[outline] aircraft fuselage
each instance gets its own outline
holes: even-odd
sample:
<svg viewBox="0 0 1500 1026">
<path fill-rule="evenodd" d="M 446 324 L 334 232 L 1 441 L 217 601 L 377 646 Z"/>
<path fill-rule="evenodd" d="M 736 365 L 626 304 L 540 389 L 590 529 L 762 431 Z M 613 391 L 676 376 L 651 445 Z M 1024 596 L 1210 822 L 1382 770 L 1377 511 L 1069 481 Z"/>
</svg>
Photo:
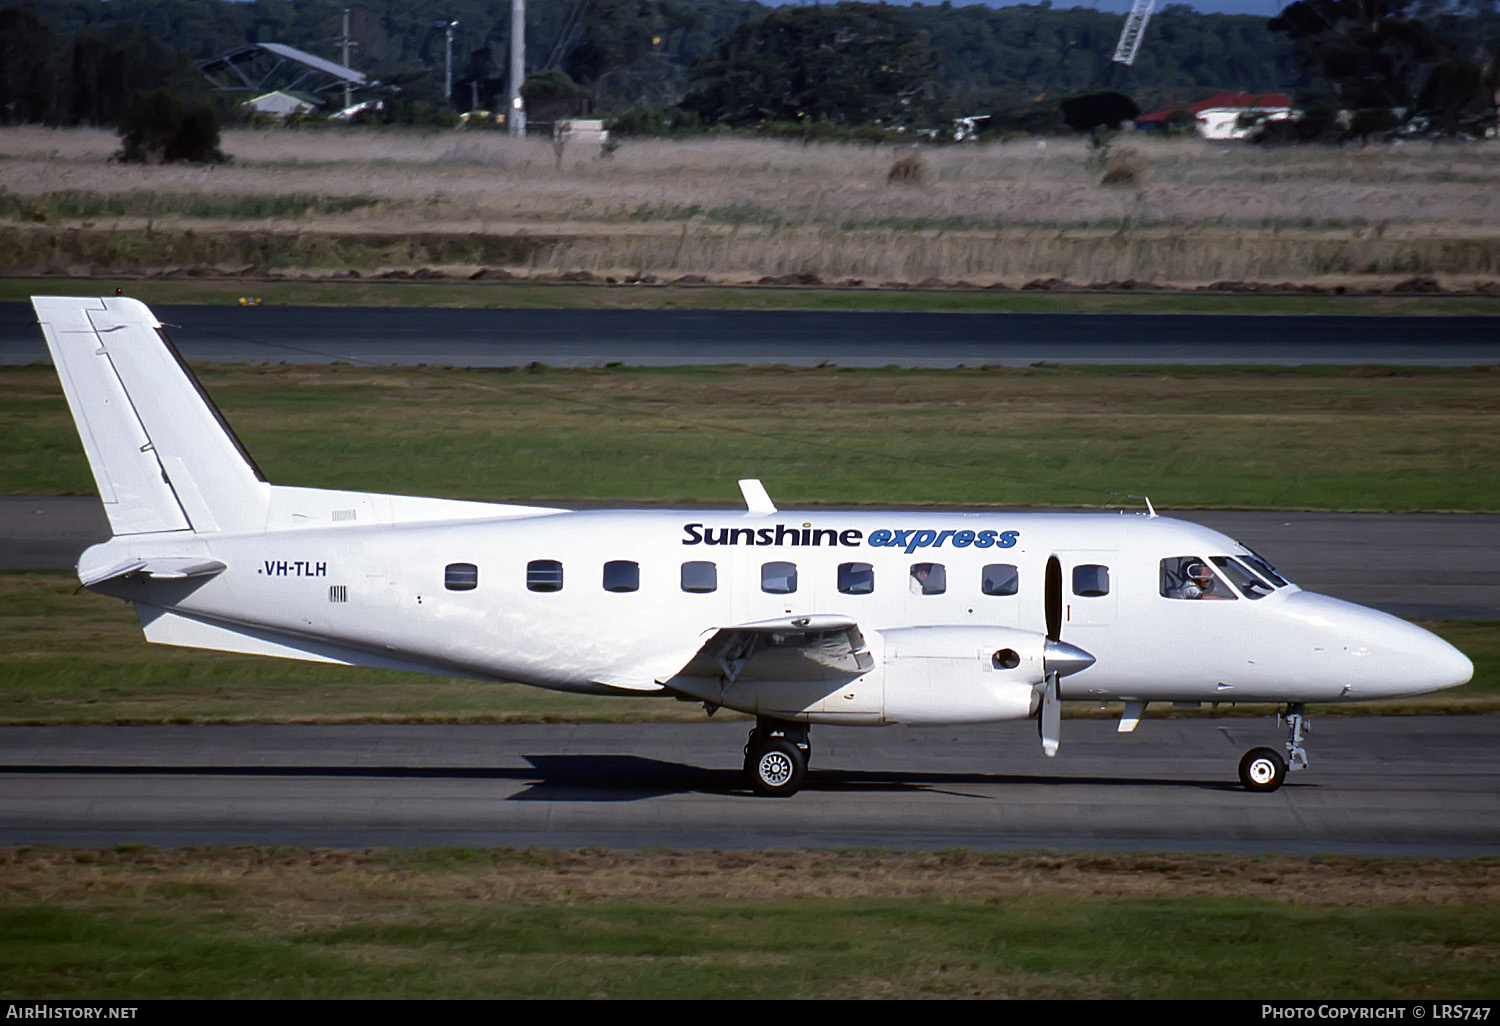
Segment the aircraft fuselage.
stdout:
<svg viewBox="0 0 1500 1026">
<path fill-rule="evenodd" d="M 771 514 L 693 510 L 549 512 L 442 523 L 333 523 L 331 509 L 298 516 L 299 526 L 253 535 L 193 536 L 186 553 L 181 533 L 119 537 L 89 552 L 85 565 L 113 564 L 135 557 L 198 555 L 227 567 L 214 577 L 165 580 L 134 575 L 94 586 L 147 607 L 233 630 L 261 630 L 290 642 L 338 647 L 340 661 L 419 668 L 578 692 L 684 694 L 752 713 L 763 710 L 753 665 L 729 688 L 707 692 L 703 680 L 676 674 L 707 636 L 720 626 L 834 613 L 858 622 L 875 660 L 871 669 L 821 674 L 802 689 L 808 700 L 792 709 L 783 683 L 777 709 L 806 721 L 921 722 L 1007 718 L 1035 711 L 976 698 L 974 709 L 949 699 L 926 713 L 899 699 L 882 647 L 889 631 L 969 629 L 974 659 L 1001 677 L 1006 669 L 984 662 L 1012 631 L 1042 641 L 1049 633 L 1048 563 L 1055 560 L 1054 634 L 1097 660 L 1062 681 L 1061 698 L 1134 701 L 1329 702 L 1409 695 L 1448 686 L 1469 674 L 1468 660 L 1434 635 L 1389 615 L 1286 585 L 1238 591 L 1218 576 L 1221 598 L 1165 595 L 1162 561 L 1252 560 L 1253 554 L 1222 534 L 1184 521 L 1143 515 L 1087 514 L 779 511 Z M 858 696 L 830 703 L 831 690 Z"/>
</svg>

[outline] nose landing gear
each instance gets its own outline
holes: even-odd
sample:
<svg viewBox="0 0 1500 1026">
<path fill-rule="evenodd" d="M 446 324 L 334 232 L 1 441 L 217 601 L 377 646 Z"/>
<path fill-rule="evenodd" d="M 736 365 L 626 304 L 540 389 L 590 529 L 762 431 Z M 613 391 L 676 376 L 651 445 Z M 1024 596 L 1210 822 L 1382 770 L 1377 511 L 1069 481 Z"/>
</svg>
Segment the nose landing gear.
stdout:
<svg viewBox="0 0 1500 1026">
<path fill-rule="evenodd" d="M 1286 725 L 1288 733 L 1285 745 L 1288 756 L 1285 760 L 1273 749 L 1265 747 L 1253 748 L 1243 756 L 1239 764 L 1239 779 L 1248 791 L 1271 792 L 1281 788 L 1288 772 L 1304 770 L 1308 765 L 1307 754 L 1302 744 L 1310 728 L 1302 704 L 1292 704 L 1282 713 L 1278 713 L 1278 722 Z"/>
<path fill-rule="evenodd" d="M 1258 792 L 1270 792 L 1278 789 L 1284 781 L 1288 769 L 1287 764 L 1275 750 L 1267 747 L 1258 747 L 1246 752 L 1239 764 L 1239 778 L 1247 790 Z"/>
</svg>

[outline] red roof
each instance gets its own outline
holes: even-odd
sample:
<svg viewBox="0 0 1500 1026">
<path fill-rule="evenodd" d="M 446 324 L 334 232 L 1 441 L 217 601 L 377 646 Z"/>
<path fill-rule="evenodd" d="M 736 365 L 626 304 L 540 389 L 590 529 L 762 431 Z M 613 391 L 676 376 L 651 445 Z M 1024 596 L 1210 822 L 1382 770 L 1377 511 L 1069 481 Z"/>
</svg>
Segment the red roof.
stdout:
<svg viewBox="0 0 1500 1026">
<path fill-rule="evenodd" d="M 1289 95 L 1280 93 L 1257 94 L 1241 91 L 1225 91 L 1193 103 L 1174 107 L 1142 115 L 1135 119 L 1136 123 L 1160 121 L 1180 111 L 1195 115 L 1204 110 L 1215 108 L 1268 108 L 1289 107 L 1293 104 Z"/>
</svg>

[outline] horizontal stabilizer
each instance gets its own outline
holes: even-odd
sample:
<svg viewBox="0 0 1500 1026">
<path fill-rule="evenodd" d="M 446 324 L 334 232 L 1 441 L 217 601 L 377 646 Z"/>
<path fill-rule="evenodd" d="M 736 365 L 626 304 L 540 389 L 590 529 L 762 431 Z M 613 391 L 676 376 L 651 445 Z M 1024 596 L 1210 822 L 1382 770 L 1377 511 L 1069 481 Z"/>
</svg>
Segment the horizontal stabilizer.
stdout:
<svg viewBox="0 0 1500 1026">
<path fill-rule="evenodd" d="M 155 579 L 182 579 L 211 576 L 226 570 L 226 563 L 196 556 L 158 557 L 132 559 L 100 570 L 80 568 L 80 581 L 87 588 L 109 580 L 139 574 Z"/>
</svg>

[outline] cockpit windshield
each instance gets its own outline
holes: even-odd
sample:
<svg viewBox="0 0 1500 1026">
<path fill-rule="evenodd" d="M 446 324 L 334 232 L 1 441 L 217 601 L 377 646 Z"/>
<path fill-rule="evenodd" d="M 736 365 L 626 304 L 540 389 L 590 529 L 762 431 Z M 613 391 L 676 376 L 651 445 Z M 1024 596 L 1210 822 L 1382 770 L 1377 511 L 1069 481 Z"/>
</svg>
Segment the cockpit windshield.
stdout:
<svg viewBox="0 0 1500 1026">
<path fill-rule="evenodd" d="M 1224 556 L 1212 556 L 1211 561 L 1239 592 L 1252 600 L 1261 598 L 1273 592 L 1275 588 L 1251 572 L 1236 559 Z"/>
<path fill-rule="evenodd" d="M 1239 556 L 1238 559 L 1244 563 L 1256 574 L 1276 588 L 1289 586 L 1290 582 L 1280 575 L 1266 559 L 1245 546 L 1247 554 Z"/>
<path fill-rule="evenodd" d="M 1160 564 L 1160 593 L 1164 598 L 1190 600 L 1233 600 L 1241 597 L 1257 600 L 1273 593 L 1278 585 L 1271 583 L 1271 577 L 1285 587 L 1287 583 L 1268 569 L 1264 575 L 1247 567 L 1252 561 L 1243 556 L 1235 557 L 1218 555 L 1204 559 L 1197 556 L 1182 556 L 1163 559 Z M 1259 566 L 1264 561 L 1257 561 L 1254 565 Z"/>
</svg>

